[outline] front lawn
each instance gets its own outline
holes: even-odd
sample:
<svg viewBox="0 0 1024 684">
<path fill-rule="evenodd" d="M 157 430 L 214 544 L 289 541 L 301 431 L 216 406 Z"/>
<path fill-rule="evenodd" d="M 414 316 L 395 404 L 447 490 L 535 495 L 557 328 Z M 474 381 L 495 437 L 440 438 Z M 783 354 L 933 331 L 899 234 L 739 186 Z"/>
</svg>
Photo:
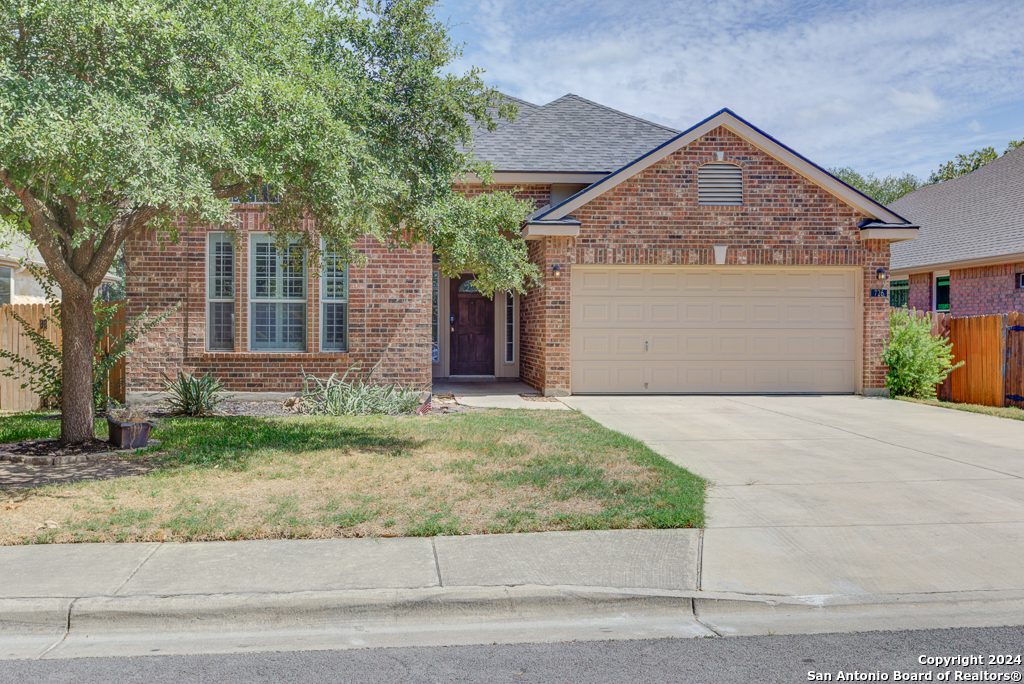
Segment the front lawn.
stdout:
<svg viewBox="0 0 1024 684">
<path fill-rule="evenodd" d="M 135 457 L 154 460 L 158 469 L 146 475 L 28 489 L 0 488 L 0 544 L 125 541 L 188 541 L 233 539 L 416 536 L 589 529 L 694 527 L 703 525 L 704 480 L 660 457 L 638 441 L 609 430 L 576 412 L 490 410 L 443 416 L 403 417 L 169 418 L 161 421 L 153 436 L 162 442 L 155 452 Z M 33 419 L 33 413 L 0 418 L 0 443 L 59 435 L 58 421 Z"/>
</svg>

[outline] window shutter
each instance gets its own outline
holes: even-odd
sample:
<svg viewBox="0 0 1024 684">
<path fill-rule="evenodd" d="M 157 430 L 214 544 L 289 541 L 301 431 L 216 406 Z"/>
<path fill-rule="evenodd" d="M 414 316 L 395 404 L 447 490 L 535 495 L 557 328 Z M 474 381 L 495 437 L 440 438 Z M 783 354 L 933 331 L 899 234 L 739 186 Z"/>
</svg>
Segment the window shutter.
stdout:
<svg viewBox="0 0 1024 684">
<path fill-rule="evenodd" d="M 708 163 L 698 168 L 698 201 L 700 205 L 725 206 L 737 206 L 743 204 L 742 181 L 742 171 L 740 167 L 729 163 Z"/>
</svg>

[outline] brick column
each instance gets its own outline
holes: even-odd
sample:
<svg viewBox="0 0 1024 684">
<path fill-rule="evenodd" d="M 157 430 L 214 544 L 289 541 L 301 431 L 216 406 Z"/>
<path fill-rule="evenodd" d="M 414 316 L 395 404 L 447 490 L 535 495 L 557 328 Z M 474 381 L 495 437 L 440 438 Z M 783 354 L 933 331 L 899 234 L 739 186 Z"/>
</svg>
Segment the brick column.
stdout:
<svg viewBox="0 0 1024 684">
<path fill-rule="evenodd" d="M 542 270 L 543 286 L 530 290 L 521 300 L 520 349 L 520 379 L 547 396 L 567 396 L 570 392 L 570 297 L 572 270 L 571 257 L 575 249 L 575 238 L 548 237 L 528 243 L 530 258 Z M 561 275 L 555 276 L 553 268 L 559 265 Z"/>
</svg>

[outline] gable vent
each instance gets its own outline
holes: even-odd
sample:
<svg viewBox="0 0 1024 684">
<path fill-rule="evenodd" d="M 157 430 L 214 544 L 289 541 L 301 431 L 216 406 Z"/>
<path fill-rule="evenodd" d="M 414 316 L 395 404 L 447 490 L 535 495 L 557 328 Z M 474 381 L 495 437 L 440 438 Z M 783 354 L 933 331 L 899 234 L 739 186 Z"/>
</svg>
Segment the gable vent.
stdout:
<svg viewBox="0 0 1024 684">
<path fill-rule="evenodd" d="M 740 167 L 729 163 L 708 163 L 698 168 L 698 201 L 700 205 L 725 206 L 743 205 L 742 182 L 742 171 Z"/>
</svg>

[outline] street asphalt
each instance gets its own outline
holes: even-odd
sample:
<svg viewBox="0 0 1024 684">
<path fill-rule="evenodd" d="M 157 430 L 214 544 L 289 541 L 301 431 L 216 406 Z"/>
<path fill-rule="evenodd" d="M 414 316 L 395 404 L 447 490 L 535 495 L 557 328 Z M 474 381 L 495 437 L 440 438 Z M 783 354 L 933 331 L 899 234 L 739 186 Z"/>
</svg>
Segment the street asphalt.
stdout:
<svg viewBox="0 0 1024 684">
<path fill-rule="evenodd" d="M 194 682 L 241 684 L 362 682 L 368 684 L 487 682 L 498 684 L 558 683 L 563 684 L 679 683 L 707 684 L 747 682 L 790 684 L 811 681 L 810 673 L 830 674 L 837 682 L 840 671 L 851 678 L 882 673 L 894 682 L 894 673 L 932 675 L 930 681 L 966 681 L 959 677 L 1006 674 L 1012 682 L 1014 672 L 1020 673 L 1024 628 L 1002 628 L 697 639 L 680 639 L 388 649 L 380 650 L 297 652 L 140 658 L 97 658 L 70 660 L 0 662 L 0 684 L 135 684 L 190 684 Z M 963 665 L 930 661 L 959 656 L 981 656 L 981 664 Z M 989 664 L 989 656 L 1010 656 L 1011 664 Z"/>
</svg>

